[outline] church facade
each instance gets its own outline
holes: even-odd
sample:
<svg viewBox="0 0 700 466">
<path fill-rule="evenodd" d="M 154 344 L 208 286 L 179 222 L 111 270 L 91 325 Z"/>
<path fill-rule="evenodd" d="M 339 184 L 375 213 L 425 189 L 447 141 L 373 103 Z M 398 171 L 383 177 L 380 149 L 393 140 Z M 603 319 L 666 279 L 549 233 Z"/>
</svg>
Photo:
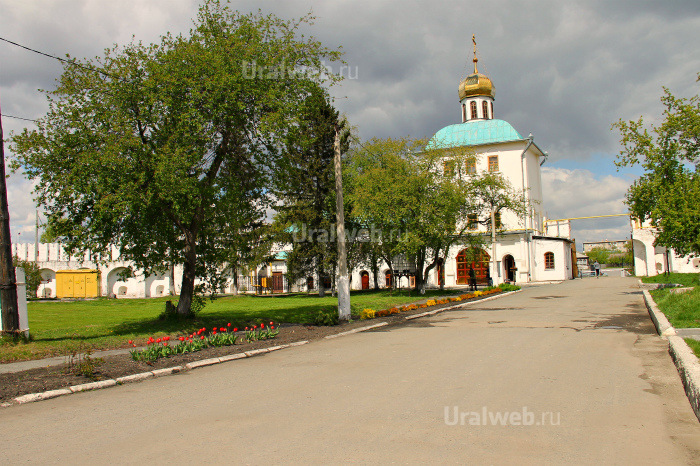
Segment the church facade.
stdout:
<svg viewBox="0 0 700 466">
<path fill-rule="evenodd" d="M 489 278 L 496 284 L 505 282 L 520 283 L 565 280 L 576 276 L 575 244 L 570 235 L 569 222 L 548 222 L 543 213 L 541 169 L 548 155 L 536 144 L 532 135 L 524 137 L 509 123 L 494 117 L 495 88 L 490 78 L 478 71 L 475 51 L 474 72 L 462 80 L 458 89 L 460 122 L 441 129 L 429 140 L 426 149 L 462 152 L 466 161 L 463 167 L 449 166 L 449 171 L 475 175 L 485 172 L 501 174 L 516 191 L 524 193 L 530 204 L 526 215 L 519 216 L 511 212 L 503 212 L 498 220 L 502 225 L 495 242 L 491 245 L 489 229 L 483 225 L 485 219 L 473 218 L 474 229 L 472 233 L 481 233 L 486 237 L 484 243 L 490 245 L 480 251 L 472 251 L 464 245 L 456 245 L 438 267 L 433 270 L 427 286 L 468 286 L 469 268 L 474 269 L 478 282 L 485 283 Z M 361 270 L 353 273 L 353 287 L 364 287 L 370 271 Z M 382 272 L 381 282 L 388 286 L 388 269 Z"/>
</svg>

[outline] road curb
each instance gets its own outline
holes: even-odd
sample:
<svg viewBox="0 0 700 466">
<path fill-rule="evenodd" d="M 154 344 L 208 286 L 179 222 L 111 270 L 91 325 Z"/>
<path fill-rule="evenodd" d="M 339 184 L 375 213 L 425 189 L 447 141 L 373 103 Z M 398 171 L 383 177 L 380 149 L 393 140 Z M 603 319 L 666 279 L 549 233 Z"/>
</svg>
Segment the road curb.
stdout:
<svg viewBox="0 0 700 466">
<path fill-rule="evenodd" d="M 10 402 L 0 403 L 0 407 L 5 408 L 18 404 L 22 404 L 44 400 L 66 395 L 87 391 L 97 390 L 144 380 L 150 378 L 167 376 L 180 373 L 185 370 L 192 370 L 198 368 L 240 359 L 245 359 L 257 355 L 292 347 L 301 346 L 310 342 L 307 340 L 292 343 L 240 353 L 233 354 L 216 358 L 209 358 L 188 363 L 183 366 L 177 366 L 124 376 L 114 379 L 110 379 L 42 392 L 23 395 L 15 398 Z"/>
<path fill-rule="evenodd" d="M 354 329 L 336 334 L 330 335 L 323 337 L 326 339 L 330 339 L 348 335 L 357 333 L 384 326 L 388 325 L 388 322 L 381 322 L 379 323 Z"/>
<path fill-rule="evenodd" d="M 670 324 L 665 315 L 661 312 L 650 294 L 647 290 L 643 290 L 644 298 L 645 303 L 658 334 L 663 338 L 667 338 L 669 345 L 669 352 L 674 362 L 684 387 L 686 395 L 697 418 L 700 422 L 700 364 L 698 358 L 682 337 L 677 336 L 675 328 Z"/>
<path fill-rule="evenodd" d="M 666 337 L 677 335 L 675 330 L 666 317 L 660 310 L 651 296 L 648 290 L 643 290 L 643 294 L 646 307 L 659 335 Z"/>
<path fill-rule="evenodd" d="M 455 309 L 462 308 L 466 306 L 472 305 L 504 297 L 512 294 L 517 293 L 522 291 L 522 289 L 503 293 L 478 300 L 446 307 L 444 308 L 434 310 L 408 316 L 405 317 L 405 320 L 411 320 L 423 317 L 435 315 L 442 312 Z"/>
<path fill-rule="evenodd" d="M 684 386 L 687 397 L 696 416 L 700 422 L 700 363 L 692 350 L 682 338 L 677 336 L 669 336 L 669 351 L 673 359 Z"/>
</svg>

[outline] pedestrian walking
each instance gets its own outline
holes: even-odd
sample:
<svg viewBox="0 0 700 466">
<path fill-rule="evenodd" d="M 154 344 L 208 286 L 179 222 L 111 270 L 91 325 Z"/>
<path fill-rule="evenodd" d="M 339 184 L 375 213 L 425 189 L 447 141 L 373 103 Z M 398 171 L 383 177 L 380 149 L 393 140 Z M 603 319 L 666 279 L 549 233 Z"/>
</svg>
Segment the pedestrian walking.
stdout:
<svg viewBox="0 0 700 466">
<path fill-rule="evenodd" d="M 477 287 L 476 286 L 476 276 L 475 271 L 471 265 L 470 266 L 469 271 L 469 275 L 470 291 L 475 291 Z"/>
<path fill-rule="evenodd" d="M 598 278 L 600 274 L 600 265 L 598 261 L 596 260 L 593 265 L 595 272 L 596 278 Z"/>
</svg>

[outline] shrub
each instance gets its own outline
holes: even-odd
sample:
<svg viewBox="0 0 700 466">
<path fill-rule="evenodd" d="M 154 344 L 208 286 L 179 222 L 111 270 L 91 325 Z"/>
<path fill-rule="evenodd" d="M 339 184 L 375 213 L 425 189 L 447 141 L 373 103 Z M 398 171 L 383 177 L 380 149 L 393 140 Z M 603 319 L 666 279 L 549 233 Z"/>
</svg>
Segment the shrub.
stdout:
<svg viewBox="0 0 700 466">
<path fill-rule="evenodd" d="M 520 286 L 508 283 L 501 283 L 498 288 L 502 291 L 515 291 L 521 289 L 521 287 Z"/>
<path fill-rule="evenodd" d="M 314 321 L 315 325 L 320 326 L 331 326 L 338 325 L 339 319 L 337 311 L 320 310 L 316 317 Z"/>
<path fill-rule="evenodd" d="M 368 319 L 372 319 L 376 317 L 376 311 L 372 309 L 368 308 L 362 310 L 360 315 L 360 319 L 364 320 Z"/>
</svg>

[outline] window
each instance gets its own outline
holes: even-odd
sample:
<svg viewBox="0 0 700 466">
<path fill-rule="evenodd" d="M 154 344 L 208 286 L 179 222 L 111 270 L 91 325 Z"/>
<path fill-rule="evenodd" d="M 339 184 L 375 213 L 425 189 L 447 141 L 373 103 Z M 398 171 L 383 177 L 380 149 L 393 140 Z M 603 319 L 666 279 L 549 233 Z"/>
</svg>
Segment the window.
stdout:
<svg viewBox="0 0 700 466">
<path fill-rule="evenodd" d="M 462 121 L 465 122 L 467 120 L 466 115 L 466 104 L 462 104 Z"/>
<path fill-rule="evenodd" d="M 548 252 L 544 254 L 545 264 L 545 268 L 546 270 L 550 270 L 555 268 L 554 256 L 553 252 Z"/>
<path fill-rule="evenodd" d="M 487 101 L 483 101 L 482 103 L 483 117 L 485 119 L 489 119 L 489 114 L 488 103 Z"/>
<path fill-rule="evenodd" d="M 498 155 L 488 156 L 488 171 L 491 172 L 498 172 L 499 170 Z"/>
<path fill-rule="evenodd" d="M 478 227 L 478 218 L 476 214 L 468 214 L 468 218 L 467 219 L 468 223 L 467 225 L 468 229 L 472 230 L 476 230 Z"/>
<path fill-rule="evenodd" d="M 491 102 L 490 105 L 490 111 L 491 109 L 490 114 L 491 118 L 493 118 L 493 102 Z"/>
<path fill-rule="evenodd" d="M 476 160 L 474 159 L 468 159 L 466 162 L 466 172 L 469 174 L 475 174 L 476 172 Z"/>
<path fill-rule="evenodd" d="M 472 119 L 474 119 L 478 118 L 477 113 L 477 105 L 475 101 L 471 101 L 470 104 L 470 118 Z"/>
<path fill-rule="evenodd" d="M 454 160 L 443 160 L 443 172 L 444 176 L 454 176 L 455 172 L 455 165 Z"/>
</svg>

